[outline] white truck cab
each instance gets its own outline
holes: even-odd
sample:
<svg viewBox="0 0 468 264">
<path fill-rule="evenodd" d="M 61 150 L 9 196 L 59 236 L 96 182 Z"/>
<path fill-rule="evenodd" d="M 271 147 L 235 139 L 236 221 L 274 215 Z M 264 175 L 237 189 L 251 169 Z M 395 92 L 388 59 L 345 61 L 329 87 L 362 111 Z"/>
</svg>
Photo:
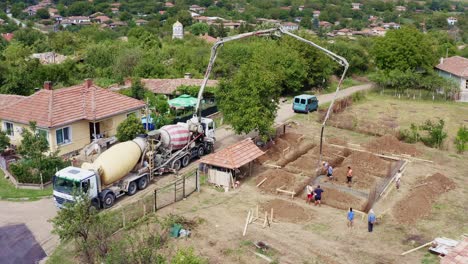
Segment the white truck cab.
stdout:
<svg viewBox="0 0 468 264">
<path fill-rule="evenodd" d="M 73 195 L 75 191 L 79 191 L 87 193 L 91 199 L 98 198 L 97 179 L 96 174 L 92 171 L 70 166 L 57 172 L 53 179 L 53 193 L 55 205 L 60 208 L 63 208 L 66 202 L 73 202 L 74 198 Z"/>
</svg>

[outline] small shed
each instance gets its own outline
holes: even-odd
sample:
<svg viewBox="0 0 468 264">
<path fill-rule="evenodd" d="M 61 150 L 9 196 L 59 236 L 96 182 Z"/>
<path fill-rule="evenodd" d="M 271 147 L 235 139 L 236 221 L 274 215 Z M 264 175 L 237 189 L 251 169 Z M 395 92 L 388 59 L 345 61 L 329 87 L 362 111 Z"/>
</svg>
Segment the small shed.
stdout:
<svg viewBox="0 0 468 264">
<path fill-rule="evenodd" d="M 249 137 L 237 143 L 227 147 L 215 153 L 206 156 L 201 159 L 201 163 L 208 175 L 208 182 L 222 186 L 227 189 L 234 186 L 234 177 L 236 177 L 236 172 L 243 166 L 249 164 L 249 176 L 251 171 L 252 162 L 256 159 L 264 154 Z"/>
</svg>

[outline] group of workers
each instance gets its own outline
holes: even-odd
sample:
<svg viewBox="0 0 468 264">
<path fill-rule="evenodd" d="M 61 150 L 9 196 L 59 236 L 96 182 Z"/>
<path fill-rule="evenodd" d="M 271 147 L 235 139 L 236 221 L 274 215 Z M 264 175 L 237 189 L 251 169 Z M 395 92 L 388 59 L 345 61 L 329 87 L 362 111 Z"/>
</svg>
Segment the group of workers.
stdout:
<svg viewBox="0 0 468 264">
<path fill-rule="evenodd" d="M 370 209 L 368 213 L 368 232 L 373 232 L 373 227 L 376 221 L 376 217 L 374 212 L 373 209 Z M 353 228 L 354 222 L 355 213 L 352 208 L 350 208 L 347 214 L 348 226 L 349 228 Z"/>
<path fill-rule="evenodd" d="M 307 192 L 307 198 L 306 202 L 309 204 L 313 199 L 315 206 L 321 206 L 321 202 L 322 196 L 321 196 L 324 191 L 325 190 L 321 189 L 320 185 L 316 185 L 318 186 L 314 189 L 312 186 L 308 185 L 306 186 Z"/>
<path fill-rule="evenodd" d="M 322 163 L 323 169 L 325 172 L 330 182 L 334 180 L 333 173 L 333 168 L 328 162 L 324 161 Z M 348 186 L 351 187 L 353 175 L 353 171 L 350 165 L 348 168 L 346 175 L 347 181 Z"/>
</svg>

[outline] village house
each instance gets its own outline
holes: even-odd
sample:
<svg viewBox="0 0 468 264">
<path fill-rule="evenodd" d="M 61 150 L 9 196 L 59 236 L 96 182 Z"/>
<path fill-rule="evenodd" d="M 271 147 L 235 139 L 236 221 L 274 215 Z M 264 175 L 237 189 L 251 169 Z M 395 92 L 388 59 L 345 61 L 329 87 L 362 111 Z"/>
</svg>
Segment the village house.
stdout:
<svg viewBox="0 0 468 264">
<path fill-rule="evenodd" d="M 192 79 L 187 73 L 185 78 L 170 79 L 140 79 L 144 87 L 149 90 L 156 94 L 160 94 L 165 95 L 170 98 L 176 96 L 176 91 L 178 87 L 185 86 L 201 86 L 203 79 Z M 209 87 L 215 87 L 219 84 L 217 80 L 208 80 L 207 85 Z"/>
<path fill-rule="evenodd" d="M 404 6 L 395 6 L 395 10 L 399 12 L 406 12 L 406 7 Z"/>
<path fill-rule="evenodd" d="M 7 42 L 11 42 L 14 37 L 14 33 L 1 33 L 1 37 L 5 39 Z"/>
<path fill-rule="evenodd" d="M 458 21 L 458 19 L 454 17 L 448 17 L 447 20 L 448 25 L 455 25 Z"/>
<path fill-rule="evenodd" d="M 67 56 L 62 55 L 54 52 L 47 52 L 43 53 L 35 53 L 30 56 L 31 58 L 39 60 L 41 64 L 47 65 L 48 64 L 59 64 L 63 62 L 67 59 Z"/>
<path fill-rule="evenodd" d="M 197 5 L 191 5 L 189 8 L 190 11 L 200 14 L 203 14 L 206 10 L 206 8 L 205 7 L 201 7 Z"/>
<path fill-rule="evenodd" d="M 319 18 L 320 14 L 320 11 L 319 10 L 315 10 L 314 12 L 313 10 L 313 18 Z"/>
<path fill-rule="evenodd" d="M 218 41 L 218 39 L 208 35 L 206 32 L 205 34 L 199 37 L 200 38 L 207 42 L 208 43 L 212 44 Z"/>
<path fill-rule="evenodd" d="M 166 2 L 165 5 L 165 7 L 169 8 L 174 7 L 174 4 L 170 2 Z"/>
<path fill-rule="evenodd" d="M 54 90 L 50 82 L 44 82 L 44 88 L 30 96 L 13 98 L 7 95 L 6 97 L 11 99 L 9 104 L 0 108 L 0 120 L 3 130 L 7 131 L 11 144 L 19 145 L 22 139 L 22 131 L 29 128 L 29 122 L 34 121 L 40 132 L 45 134 L 49 144 L 50 151 L 59 151 L 60 156 L 75 152 L 90 144 L 93 139 L 106 138 L 115 136 L 118 125 L 130 115 L 140 116 L 140 112 L 145 106 L 144 102 L 101 88 L 93 84 L 92 80 L 87 79 L 84 83 L 71 87 Z M 1 94 L 0 98 L 5 97 Z"/>
<path fill-rule="evenodd" d="M 108 16 L 102 15 L 98 15 L 100 16 L 94 16 L 96 17 L 92 18 L 92 21 L 99 24 L 105 23 L 111 21 L 111 20 Z"/>
<path fill-rule="evenodd" d="M 382 24 L 382 26 L 385 30 L 392 29 L 400 29 L 400 25 L 399 24 L 394 22 L 389 22 L 391 23 L 386 23 Z"/>
<path fill-rule="evenodd" d="M 302 5 L 298 7 L 298 9 L 301 13 L 304 9 L 304 5 Z"/>
<path fill-rule="evenodd" d="M 468 75 L 468 59 L 460 56 L 454 56 L 447 58 L 441 58 L 439 64 L 435 68 L 439 75 L 443 77 L 454 81 L 460 89 L 460 100 L 468 103 L 468 81 L 467 83 Z"/>
<path fill-rule="evenodd" d="M 333 27 L 331 26 L 333 25 L 329 22 L 325 21 L 320 21 L 319 23 L 319 27 L 326 29 Z"/>
<path fill-rule="evenodd" d="M 286 30 L 289 31 L 295 31 L 299 29 L 299 25 L 297 23 L 289 22 L 285 22 L 284 24 L 283 22 L 281 26 Z"/>
<path fill-rule="evenodd" d="M 73 24 L 78 25 L 84 25 L 92 23 L 90 17 L 84 16 L 71 16 L 66 19 L 69 21 Z"/>
<path fill-rule="evenodd" d="M 112 30 L 113 29 L 120 27 L 124 27 L 128 25 L 126 22 L 120 21 L 117 21 L 110 23 L 109 26 Z"/>
<path fill-rule="evenodd" d="M 119 8 L 113 7 L 112 9 L 111 7 L 111 11 L 113 14 L 117 14 L 119 12 Z"/>
<path fill-rule="evenodd" d="M 362 4 L 360 3 L 351 3 L 352 7 L 352 10 L 360 10 L 362 6 Z"/>
<path fill-rule="evenodd" d="M 380 27 L 375 27 L 373 28 L 372 29 L 372 34 L 376 36 L 385 36 L 386 32 L 386 30 L 384 28 Z"/>
<path fill-rule="evenodd" d="M 135 21 L 136 25 L 138 26 L 142 26 L 147 24 L 148 22 L 147 20 L 139 19 Z"/>
</svg>

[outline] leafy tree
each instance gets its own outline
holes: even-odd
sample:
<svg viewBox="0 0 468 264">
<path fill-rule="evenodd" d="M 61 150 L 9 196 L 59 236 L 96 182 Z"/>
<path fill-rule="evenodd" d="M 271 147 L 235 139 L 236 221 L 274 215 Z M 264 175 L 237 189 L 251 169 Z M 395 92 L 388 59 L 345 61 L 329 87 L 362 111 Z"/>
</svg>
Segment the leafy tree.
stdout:
<svg viewBox="0 0 468 264">
<path fill-rule="evenodd" d="M 131 91 L 131 97 L 135 98 L 136 99 L 141 100 L 145 98 L 145 89 L 142 84 L 140 79 L 138 78 L 134 78 L 132 81 L 132 85 L 130 89 Z"/>
<path fill-rule="evenodd" d="M 36 160 L 34 161 L 40 162 L 44 155 L 43 153 L 49 149 L 49 145 L 45 133 L 41 133 L 41 131 L 37 129 L 36 122 L 30 122 L 29 126 L 29 130 L 25 129 L 22 134 L 22 138 L 21 144 L 18 149 L 19 154 L 21 154 L 24 158 L 29 159 Z"/>
<path fill-rule="evenodd" d="M 49 19 L 50 17 L 50 15 L 47 9 L 41 8 L 42 9 L 38 9 L 36 13 L 37 14 L 35 15 L 41 19 Z"/>
<path fill-rule="evenodd" d="M 10 140 L 5 131 L 0 130 L 0 154 L 8 145 L 9 147 L 10 141 Z"/>
<path fill-rule="evenodd" d="M 116 137 L 121 142 L 128 141 L 134 139 L 137 135 L 145 133 L 144 127 L 139 119 L 133 115 L 130 115 L 128 118 L 118 125 Z"/>
<path fill-rule="evenodd" d="M 194 23 L 190 28 L 190 32 L 194 35 L 203 35 L 209 31 L 209 26 L 205 23 Z"/>
<path fill-rule="evenodd" d="M 445 121 L 441 119 L 439 119 L 438 123 L 434 123 L 430 120 L 428 120 L 422 125 L 420 127 L 421 130 L 426 131 L 427 135 L 421 137 L 421 141 L 428 146 L 440 148 L 443 142 L 447 137 L 447 133 L 444 130 Z"/>
<path fill-rule="evenodd" d="M 232 80 L 227 82 L 221 82 L 217 96 L 219 109 L 223 112 L 225 121 L 231 125 L 237 134 L 246 133 L 253 131 L 258 131 L 261 136 L 265 137 L 270 133 L 276 114 L 278 101 L 281 93 L 281 89 L 279 76 L 273 72 L 263 63 L 259 61 L 254 61 L 251 63 L 242 65 L 238 73 L 236 73 Z"/>
<path fill-rule="evenodd" d="M 372 52 L 375 58 L 376 66 L 381 70 L 398 70 L 402 71 L 411 70 L 421 70 L 428 71 L 432 70 L 433 64 L 437 61 L 432 48 L 425 34 L 421 33 L 415 27 L 404 27 L 399 30 L 389 30 L 384 37 L 376 39 Z"/>
</svg>

